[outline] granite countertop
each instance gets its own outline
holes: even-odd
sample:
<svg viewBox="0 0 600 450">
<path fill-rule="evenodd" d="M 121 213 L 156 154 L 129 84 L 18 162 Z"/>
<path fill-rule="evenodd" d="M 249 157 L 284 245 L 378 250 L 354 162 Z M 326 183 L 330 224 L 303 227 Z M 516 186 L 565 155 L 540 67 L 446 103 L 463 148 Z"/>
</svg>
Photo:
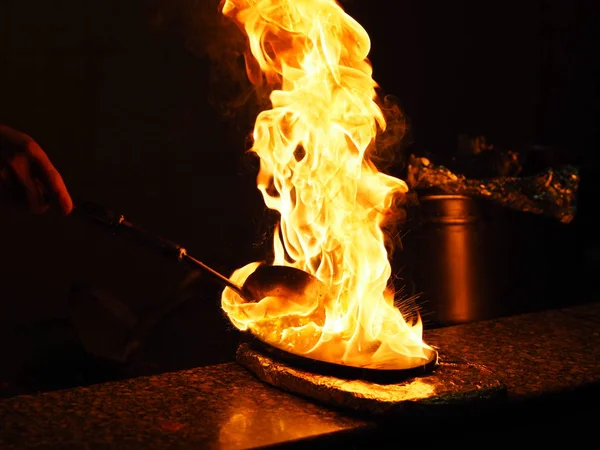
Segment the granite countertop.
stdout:
<svg viewBox="0 0 600 450">
<path fill-rule="evenodd" d="M 345 437 L 347 446 L 356 435 L 368 436 L 378 425 L 372 420 L 359 418 L 313 403 L 260 382 L 236 362 L 61 391 L 13 397 L 0 402 L 0 448 L 117 448 L 252 448 L 326 438 Z M 587 386 L 600 385 L 600 302 L 573 308 L 524 315 L 428 331 L 425 337 L 430 343 L 490 369 L 506 387 L 509 400 L 527 400 L 576 391 Z"/>
<path fill-rule="evenodd" d="M 593 303 L 588 305 L 520 315 L 500 319 L 485 321 L 433 330 L 425 333 L 426 339 L 430 344 L 449 349 L 467 359 L 487 367 L 505 384 L 509 397 L 519 400 L 552 393 L 558 393 L 593 383 L 600 383 L 600 303 Z"/>
<path fill-rule="evenodd" d="M 63 448 L 77 448 L 80 444 L 117 445 L 121 448 L 136 448 L 142 442 L 145 449 L 170 447 L 239 449 L 262 446 L 359 428 L 368 425 L 363 421 L 353 419 L 278 390 L 256 380 L 242 367 L 235 363 L 219 365 L 68 390 L 49 392 L 38 395 L 24 395 L 0 402 L 1 431 L 0 436 L 0 448 L 27 448 L 39 445 L 59 445 Z"/>
</svg>

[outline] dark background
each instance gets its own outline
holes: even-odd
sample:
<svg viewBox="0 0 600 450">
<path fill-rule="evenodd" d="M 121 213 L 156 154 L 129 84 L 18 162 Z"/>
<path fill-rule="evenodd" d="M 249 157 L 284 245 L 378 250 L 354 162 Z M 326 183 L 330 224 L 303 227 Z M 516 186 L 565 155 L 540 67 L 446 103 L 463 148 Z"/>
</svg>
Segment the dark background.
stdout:
<svg viewBox="0 0 600 450">
<path fill-rule="evenodd" d="M 259 195 L 254 186 L 254 161 L 245 154 L 254 113 L 250 105 L 238 115 L 224 116 L 213 75 L 221 42 L 225 59 L 233 39 L 221 30 L 212 1 L 0 0 L 0 121 L 31 134 L 49 154 L 75 197 L 93 200 L 125 213 L 131 220 L 186 246 L 189 252 L 226 273 L 262 256 L 260 244 L 269 228 Z M 582 282 L 594 279 L 597 241 L 592 214 L 596 202 L 597 130 L 597 51 L 594 39 L 597 11 L 593 1 L 552 0 L 487 2 L 468 0 L 436 2 L 376 0 L 343 2 L 345 9 L 365 27 L 371 37 L 374 77 L 386 92 L 397 96 L 411 123 L 411 143 L 403 151 L 446 156 L 455 151 L 459 134 L 483 135 L 501 147 L 520 148 L 536 145 L 553 147 L 560 161 L 579 165 L 583 169 L 579 218 L 568 226 L 534 218 L 511 258 L 546 262 L 536 274 L 538 285 L 559 293 L 561 305 L 594 299 L 582 296 Z M 55 386 L 85 382 L 90 378 L 56 369 L 67 366 L 77 373 L 82 367 L 67 355 L 72 344 L 63 322 L 69 316 L 68 299 L 72 283 L 83 281 L 110 293 L 139 313 L 171 296 L 184 275 L 184 269 L 144 248 L 117 238 L 73 217 L 65 218 L 52 214 L 37 218 L 2 206 L 0 226 L 0 358 L 7 390 L 17 382 L 48 388 L 43 379 L 56 374 Z M 162 322 L 153 333 L 146 358 L 154 372 L 233 360 L 238 335 L 219 311 L 219 287 L 200 281 L 197 297 Z M 35 370 L 40 360 L 45 360 L 52 369 Z M 22 367 L 30 367 L 30 373 L 23 382 Z M 536 307 L 544 307 L 544 291 Z"/>
</svg>

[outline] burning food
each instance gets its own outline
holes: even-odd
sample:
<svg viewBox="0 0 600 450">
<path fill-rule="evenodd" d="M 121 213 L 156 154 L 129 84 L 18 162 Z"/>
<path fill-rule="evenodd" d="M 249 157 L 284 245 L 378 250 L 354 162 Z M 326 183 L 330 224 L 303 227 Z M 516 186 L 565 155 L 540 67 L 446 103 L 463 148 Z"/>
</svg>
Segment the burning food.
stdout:
<svg viewBox="0 0 600 450">
<path fill-rule="evenodd" d="M 223 14 L 235 21 L 247 36 L 249 45 L 246 63 L 249 79 L 257 85 L 269 87 L 271 108 L 261 112 L 255 122 L 252 151 L 261 159 L 257 183 L 267 207 L 279 213 L 280 219 L 274 234 L 274 259 L 272 265 L 292 267 L 306 272 L 320 281 L 303 292 L 269 295 L 254 304 L 246 302 L 230 288 L 223 291 L 222 306 L 232 323 L 240 330 L 248 330 L 262 341 L 287 352 L 317 360 L 358 367 L 390 369 L 404 369 L 420 366 L 432 360 L 435 351 L 422 341 L 421 319 L 406 320 L 396 305 L 395 292 L 390 283 L 391 269 L 382 226 L 397 200 L 409 190 L 404 181 L 380 172 L 373 162 L 376 137 L 386 129 L 386 121 L 379 105 L 369 60 L 370 40 L 365 30 L 333 0 L 225 0 L 222 5 Z M 262 266 L 258 263 L 251 263 L 233 272 L 231 281 L 242 286 Z M 321 284 L 327 288 L 322 296 Z"/>
</svg>

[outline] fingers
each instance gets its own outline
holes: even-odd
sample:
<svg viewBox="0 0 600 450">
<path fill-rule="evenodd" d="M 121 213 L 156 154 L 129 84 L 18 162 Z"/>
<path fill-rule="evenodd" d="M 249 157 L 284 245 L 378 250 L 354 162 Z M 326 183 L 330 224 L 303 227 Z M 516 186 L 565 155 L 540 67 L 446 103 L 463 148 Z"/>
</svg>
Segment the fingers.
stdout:
<svg viewBox="0 0 600 450">
<path fill-rule="evenodd" d="M 73 203 L 65 184 L 61 176 L 41 147 L 29 135 L 0 124 L 0 143 L 5 142 L 4 148 L 0 155 L 7 163 L 23 190 L 30 208 L 35 212 L 43 212 L 48 209 L 50 201 L 56 201 L 64 215 L 70 214 L 73 208 Z"/>
<path fill-rule="evenodd" d="M 33 213 L 40 214 L 46 211 L 49 206 L 45 198 L 43 187 L 39 181 L 37 183 L 32 175 L 30 163 L 26 154 L 18 154 L 13 157 L 9 163 L 13 174 L 22 190 L 29 208 Z"/>
<path fill-rule="evenodd" d="M 40 167 L 42 175 L 50 190 L 55 196 L 61 210 L 63 214 L 67 215 L 71 213 L 73 208 L 73 204 L 72 199 L 60 174 L 54 167 L 46 157 L 47 163 L 45 161 Z"/>
<path fill-rule="evenodd" d="M 33 163 L 38 169 L 38 175 L 43 183 L 44 187 L 57 202 L 63 214 L 67 215 L 70 214 L 73 208 L 73 202 L 64 182 L 63 178 L 51 162 L 47 155 L 35 141 L 32 140 L 27 143 L 27 149 Z"/>
</svg>

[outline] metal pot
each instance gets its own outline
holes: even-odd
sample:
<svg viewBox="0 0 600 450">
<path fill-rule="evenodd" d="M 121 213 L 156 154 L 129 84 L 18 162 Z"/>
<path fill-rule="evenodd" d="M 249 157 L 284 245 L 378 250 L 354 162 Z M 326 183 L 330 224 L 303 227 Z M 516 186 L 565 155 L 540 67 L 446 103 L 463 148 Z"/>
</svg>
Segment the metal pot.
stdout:
<svg viewBox="0 0 600 450">
<path fill-rule="evenodd" d="M 469 322 L 480 319 L 491 314 L 491 306 L 488 301 L 480 274 L 485 264 L 485 259 L 480 250 L 482 246 L 482 227 L 476 203 L 471 198 L 460 195 L 428 195 L 420 198 L 418 212 L 412 221 L 418 223 L 405 238 L 405 245 L 410 255 L 409 266 L 415 291 L 413 293 L 419 295 L 419 302 L 424 320 L 433 321 L 442 325 Z"/>
<path fill-rule="evenodd" d="M 585 298 L 580 293 L 582 285 L 580 247 L 577 228 L 540 215 L 510 210 L 486 201 L 459 195 L 421 195 L 418 206 L 409 210 L 406 233 L 403 239 L 403 251 L 396 252 L 394 264 L 401 269 L 400 275 L 411 288 L 409 294 L 418 295 L 417 302 L 424 322 L 431 327 L 464 323 L 533 311 L 576 304 Z"/>
</svg>

